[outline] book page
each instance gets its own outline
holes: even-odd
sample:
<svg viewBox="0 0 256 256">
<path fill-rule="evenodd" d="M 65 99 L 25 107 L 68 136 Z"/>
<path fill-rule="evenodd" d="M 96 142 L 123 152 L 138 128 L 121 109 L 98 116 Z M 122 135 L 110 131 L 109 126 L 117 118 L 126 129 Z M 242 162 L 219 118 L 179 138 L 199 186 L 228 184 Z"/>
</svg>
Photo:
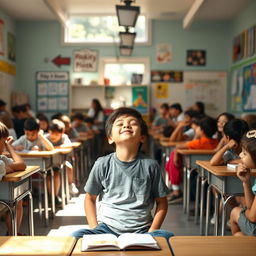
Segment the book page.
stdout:
<svg viewBox="0 0 256 256">
<path fill-rule="evenodd" d="M 120 248 L 123 249 L 130 246 L 139 246 L 152 248 L 159 249 L 159 247 L 155 239 L 149 234 L 142 234 L 130 233 L 127 233 L 120 235 L 117 240 Z"/>
<path fill-rule="evenodd" d="M 114 247 L 118 247 L 117 237 L 111 234 L 98 234 L 94 235 L 84 235 L 82 241 L 82 246 L 81 250 L 84 251 L 97 248 L 113 246 Z"/>
</svg>

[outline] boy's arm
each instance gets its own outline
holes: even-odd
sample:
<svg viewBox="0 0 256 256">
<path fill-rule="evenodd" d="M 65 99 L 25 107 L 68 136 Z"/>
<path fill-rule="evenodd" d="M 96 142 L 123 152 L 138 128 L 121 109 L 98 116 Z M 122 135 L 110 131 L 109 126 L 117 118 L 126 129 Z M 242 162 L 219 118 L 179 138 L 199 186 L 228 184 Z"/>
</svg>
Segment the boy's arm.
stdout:
<svg viewBox="0 0 256 256">
<path fill-rule="evenodd" d="M 51 151 L 54 150 L 54 147 L 52 143 L 43 135 L 43 131 L 39 131 L 39 132 L 38 136 L 44 146 L 47 151 Z"/>
<path fill-rule="evenodd" d="M 224 163 L 223 156 L 226 151 L 235 147 L 237 144 L 234 140 L 230 140 L 227 144 L 222 147 L 219 151 L 214 154 L 210 161 L 210 164 L 213 165 L 222 165 Z"/>
<path fill-rule="evenodd" d="M 94 228 L 98 225 L 96 213 L 96 203 L 97 195 L 89 194 L 91 193 L 86 193 L 84 204 L 86 217 L 90 228 Z"/>
<path fill-rule="evenodd" d="M 7 150 L 10 154 L 11 158 L 13 159 L 13 163 L 9 164 L 8 167 L 13 170 L 18 171 L 22 171 L 26 169 L 26 165 L 23 160 L 15 151 L 11 144 L 12 140 L 8 138 L 5 143 L 5 146 Z"/>
<path fill-rule="evenodd" d="M 256 220 L 256 196 L 254 196 L 254 200 L 253 200 L 250 208 L 245 211 L 245 214 L 247 218 L 250 222 L 254 222 L 255 224 Z"/>
<path fill-rule="evenodd" d="M 179 149 L 188 149 L 187 142 L 182 142 L 184 143 L 180 143 L 176 145 L 176 148 Z"/>
<path fill-rule="evenodd" d="M 166 197 L 160 197 L 155 199 L 156 203 L 156 209 L 154 218 L 150 228 L 149 228 L 148 232 L 151 232 L 155 230 L 160 229 L 161 226 L 167 213 L 168 208 L 168 204 L 167 199 Z"/>
</svg>

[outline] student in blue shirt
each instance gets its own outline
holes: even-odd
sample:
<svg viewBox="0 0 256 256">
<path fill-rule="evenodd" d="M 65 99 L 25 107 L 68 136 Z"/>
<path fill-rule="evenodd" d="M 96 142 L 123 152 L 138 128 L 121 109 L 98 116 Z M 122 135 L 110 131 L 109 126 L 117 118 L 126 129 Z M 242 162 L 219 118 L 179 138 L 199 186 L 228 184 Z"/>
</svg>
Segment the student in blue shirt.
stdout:
<svg viewBox="0 0 256 256">
<path fill-rule="evenodd" d="M 98 158 L 93 167 L 85 187 L 86 194 L 85 201 L 85 210 L 87 219 L 90 229 L 82 229 L 73 233 L 73 237 L 79 238 L 86 234 L 112 233 L 117 236 L 123 233 L 131 232 L 134 233 L 146 233 L 148 232 L 154 236 L 162 236 L 168 239 L 173 235 L 170 231 L 159 230 L 166 215 L 168 206 L 166 197 L 169 191 L 164 182 L 162 176 L 159 166 L 156 161 L 142 154 L 139 150 L 147 135 L 147 127 L 140 113 L 133 109 L 127 108 L 120 108 L 111 114 L 106 123 L 106 133 L 109 143 L 115 145 L 115 152 L 103 157 Z M 154 216 L 150 215 L 155 203 L 156 207 Z M 98 211 L 96 211 L 96 205 L 97 197 L 99 198 Z"/>
</svg>

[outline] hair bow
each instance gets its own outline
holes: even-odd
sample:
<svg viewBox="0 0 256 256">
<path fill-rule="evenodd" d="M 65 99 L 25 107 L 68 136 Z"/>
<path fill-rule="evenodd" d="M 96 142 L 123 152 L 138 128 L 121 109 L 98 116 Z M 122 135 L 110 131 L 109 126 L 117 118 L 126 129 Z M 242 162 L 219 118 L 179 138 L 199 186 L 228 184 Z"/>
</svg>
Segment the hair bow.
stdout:
<svg viewBox="0 0 256 256">
<path fill-rule="evenodd" d="M 252 131 L 248 131 L 246 135 L 247 138 L 256 138 L 256 130 L 250 130 Z"/>
</svg>

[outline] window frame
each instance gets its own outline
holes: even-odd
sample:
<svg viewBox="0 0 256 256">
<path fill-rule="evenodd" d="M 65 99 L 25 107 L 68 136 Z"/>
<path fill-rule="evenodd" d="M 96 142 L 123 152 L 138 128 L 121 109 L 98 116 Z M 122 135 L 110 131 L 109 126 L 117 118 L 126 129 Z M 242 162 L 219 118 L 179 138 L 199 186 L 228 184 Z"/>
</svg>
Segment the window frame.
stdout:
<svg viewBox="0 0 256 256">
<path fill-rule="evenodd" d="M 115 58 L 105 57 L 104 59 L 104 57 L 100 59 L 99 66 L 99 84 L 104 84 L 104 75 L 105 65 L 108 64 L 141 64 L 141 63 L 145 65 L 145 72 L 144 70 L 142 85 L 149 85 L 150 77 L 150 59 L 147 57 L 128 57 L 130 58 L 124 57 Z M 123 86 L 125 85 L 121 85 L 119 86 Z M 114 85 L 117 86 L 119 85 Z"/>
<path fill-rule="evenodd" d="M 97 46 L 111 46 L 114 44 L 118 44 L 119 42 L 75 42 L 66 42 L 65 39 L 65 30 L 68 29 L 67 26 L 61 26 L 61 45 L 64 46 L 92 46 L 90 45 Z M 152 43 L 152 20 L 148 18 L 148 16 L 144 14 L 140 14 L 144 16 L 145 16 L 147 31 L 147 35 L 148 37 L 146 42 L 135 42 L 136 45 L 141 46 L 150 46 Z M 87 16 L 114 16 L 117 14 L 109 13 L 101 14 L 97 13 L 99 14 L 80 14 L 74 15 L 76 14 L 69 15 L 78 17 L 81 16 L 81 17 L 86 15 Z"/>
</svg>

